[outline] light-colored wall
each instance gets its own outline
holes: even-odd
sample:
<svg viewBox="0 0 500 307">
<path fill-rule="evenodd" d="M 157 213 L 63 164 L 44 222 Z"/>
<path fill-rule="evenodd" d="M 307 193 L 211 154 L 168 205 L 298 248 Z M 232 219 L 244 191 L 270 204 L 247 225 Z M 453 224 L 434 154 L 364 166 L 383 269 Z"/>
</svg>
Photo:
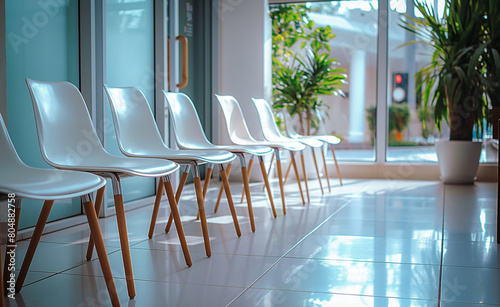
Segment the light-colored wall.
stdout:
<svg viewBox="0 0 500 307">
<path fill-rule="evenodd" d="M 270 101 L 272 90 L 271 56 L 272 52 L 271 35 L 271 22 L 268 16 L 268 0 L 254 0 L 250 1 L 236 0 L 221 0 L 219 8 L 220 34 L 219 48 L 220 52 L 219 63 L 219 89 L 218 94 L 234 96 L 241 105 L 247 123 L 257 123 L 257 113 L 250 98 L 264 98 Z M 250 131 L 256 138 L 259 134 L 258 126 L 249 124 Z M 227 140 L 224 129 L 220 129 L 219 135 L 221 142 Z"/>
</svg>

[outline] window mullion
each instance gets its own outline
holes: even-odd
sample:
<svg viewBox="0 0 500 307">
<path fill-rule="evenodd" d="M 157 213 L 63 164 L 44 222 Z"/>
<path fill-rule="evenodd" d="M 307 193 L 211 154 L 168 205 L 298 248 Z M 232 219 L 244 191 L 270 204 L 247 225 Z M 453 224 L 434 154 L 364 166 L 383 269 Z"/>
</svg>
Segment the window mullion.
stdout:
<svg viewBox="0 0 500 307">
<path fill-rule="evenodd" d="M 388 138 L 387 128 L 388 128 L 387 122 L 388 118 L 387 113 L 388 72 L 388 9 L 389 11 L 388 2 L 383 0 L 379 1 L 378 20 L 377 59 L 377 91 L 376 134 L 376 164 L 382 164 L 386 162 L 386 157 Z"/>
</svg>

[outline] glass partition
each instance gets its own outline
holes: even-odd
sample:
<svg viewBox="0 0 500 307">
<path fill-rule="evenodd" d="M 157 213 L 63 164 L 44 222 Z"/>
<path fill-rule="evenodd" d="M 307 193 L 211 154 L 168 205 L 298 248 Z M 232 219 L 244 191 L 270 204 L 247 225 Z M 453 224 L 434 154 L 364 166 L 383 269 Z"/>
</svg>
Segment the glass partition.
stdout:
<svg viewBox="0 0 500 307">
<path fill-rule="evenodd" d="M 439 138 L 448 139 L 449 129 L 444 121 L 440 132 L 436 129 L 432 111 L 425 111 L 422 105 L 421 94 L 415 91 L 416 87 L 415 73 L 422 67 L 430 62 L 432 50 L 423 44 L 412 44 L 402 47 L 402 45 L 415 39 L 413 34 L 403 29 L 400 25 L 402 20 L 406 19 L 405 14 L 414 17 L 421 17 L 420 13 L 414 8 L 412 0 L 392 0 L 390 4 L 388 40 L 389 44 L 388 53 L 388 95 L 387 99 L 388 117 L 388 144 L 386 160 L 391 162 L 396 161 L 425 162 L 438 162 L 434 145 Z M 484 135 L 479 135 L 479 139 L 484 137 L 484 145 L 480 162 L 497 162 L 496 151 L 494 147 L 495 143 L 491 142 L 492 133 L 491 129 L 487 129 L 485 124 Z M 427 0 L 433 7 L 437 16 L 443 16 L 445 0 Z"/>
<path fill-rule="evenodd" d="M 378 1 L 336 1 L 306 2 L 305 5 L 308 9 L 307 18 L 318 27 L 324 27 L 329 26 L 336 36 L 330 42 L 330 58 L 339 59 L 336 67 L 345 69 L 347 76 L 347 83 L 342 89 L 346 96 L 325 95 L 320 97 L 326 107 L 322 111 L 326 114 L 319 126 L 319 133 L 335 135 L 342 139 L 341 145 L 336 146 L 336 155 L 338 160 L 349 161 L 375 161 L 375 121 L 374 112 L 376 104 L 377 78 Z M 289 6 L 297 4 L 290 3 Z"/>
<path fill-rule="evenodd" d="M 404 14 L 415 17 L 415 11 L 412 1 L 402 0 L 397 0 L 390 3 L 388 42 L 388 95 L 387 99 L 388 117 L 388 136 L 387 161 L 438 162 L 433 143 L 442 136 L 447 135 L 445 126 L 439 134 L 434 123 L 433 116 L 430 111 L 424 112 L 420 95 L 415 93 L 416 81 L 414 75 L 420 68 L 429 63 L 432 50 L 421 44 L 412 44 L 401 47 L 406 43 L 415 39 L 414 35 L 401 27 L 401 20 L 406 18 Z M 444 4 L 444 0 L 432 1 Z"/>
<path fill-rule="evenodd" d="M 50 168 L 42 159 L 39 147 L 31 99 L 24 78 L 46 81 L 68 81 L 79 86 L 79 51 L 78 0 L 61 1 L 15 0 L 17 1 L 5 1 L 6 29 L 7 84 L 7 95 L 8 129 L 15 147 L 22 160 L 27 164 L 34 167 Z M 81 206 L 79 197 L 71 200 L 56 201 L 49 217 L 50 221 L 81 214 Z M 30 209 L 22 211 L 20 223 L 20 229 L 34 226 L 44 202 L 25 199 L 22 207 Z"/>
<path fill-rule="evenodd" d="M 137 0 L 133 1 L 107 0 L 105 6 L 105 84 L 112 86 L 131 86 L 138 87 L 145 95 L 150 105 L 150 108 L 154 111 L 154 20 L 153 10 L 154 6 L 154 0 Z M 141 178 L 135 177 L 122 179 L 122 185 L 123 197 L 125 202 L 138 199 L 155 194 L 154 178 Z M 105 117 L 104 128 L 106 150 L 115 155 L 122 155 L 117 145 L 115 132 L 113 126 L 109 103 L 105 96 L 104 101 Z M 113 197 L 111 189 L 107 189 L 108 205 L 112 204 Z"/>
</svg>

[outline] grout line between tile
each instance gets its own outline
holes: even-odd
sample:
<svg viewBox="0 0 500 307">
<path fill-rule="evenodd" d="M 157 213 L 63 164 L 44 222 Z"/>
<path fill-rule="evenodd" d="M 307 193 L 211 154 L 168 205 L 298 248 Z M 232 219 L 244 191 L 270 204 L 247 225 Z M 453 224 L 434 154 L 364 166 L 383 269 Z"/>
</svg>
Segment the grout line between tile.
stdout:
<svg viewBox="0 0 500 307">
<path fill-rule="evenodd" d="M 444 241 L 445 213 L 445 203 L 446 191 L 446 187 L 443 183 L 443 188 L 442 215 L 442 219 L 441 240 L 441 256 L 439 272 L 438 294 L 438 303 L 437 301 L 438 307 L 442 306 L 441 305 L 441 298 L 442 280 L 443 272 L 444 252 Z"/>
<path fill-rule="evenodd" d="M 230 302 L 229 302 L 227 306 L 229 306 L 233 303 L 239 298 L 258 281 L 266 274 L 275 266 L 288 254 L 298 245 L 302 242 L 314 232 L 332 218 L 340 211 L 353 201 L 353 199 L 349 200 L 343 205 L 334 212 L 312 230 L 308 233 L 295 244 L 287 251 L 282 255 L 264 272 L 259 276 L 248 286 L 238 295 Z"/>
<path fill-rule="evenodd" d="M 22 288 L 24 288 L 33 284 L 44 281 L 45 280 L 54 276 L 58 275 L 59 273 L 52 272 L 48 272 L 49 275 L 45 277 L 41 278 L 38 280 L 28 283 L 24 283 L 22 286 Z M 29 273 L 31 271 L 28 271 L 28 275 Z"/>
</svg>

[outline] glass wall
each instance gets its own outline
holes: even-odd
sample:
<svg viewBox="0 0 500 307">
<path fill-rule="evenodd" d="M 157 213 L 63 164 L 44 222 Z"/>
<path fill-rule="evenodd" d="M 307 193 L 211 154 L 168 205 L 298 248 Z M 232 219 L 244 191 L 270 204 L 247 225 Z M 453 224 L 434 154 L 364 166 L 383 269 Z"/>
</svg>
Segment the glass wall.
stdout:
<svg viewBox="0 0 500 307">
<path fill-rule="evenodd" d="M 138 87 L 145 95 L 153 112 L 154 108 L 155 71 L 154 62 L 154 17 L 153 12 L 154 0 L 137 0 L 133 1 L 107 0 L 105 6 L 105 84 L 112 86 L 131 86 Z M 125 202 L 153 195 L 155 194 L 154 178 L 124 178 L 122 182 L 123 197 Z M 117 144 L 108 101 L 105 97 L 104 102 L 105 115 L 104 130 L 105 147 L 113 155 L 122 155 Z M 113 201 L 113 197 L 111 189 L 107 189 L 108 205 Z"/>
<path fill-rule="evenodd" d="M 336 67 L 344 69 L 347 76 L 347 83 L 342 89 L 346 97 L 331 95 L 319 96 L 325 107 L 323 111 L 326 115 L 320 124 L 319 131 L 325 134 L 332 134 L 340 137 L 343 141 L 336 148 L 337 159 L 347 161 L 351 160 L 360 161 L 375 161 L 375 141 L 374 118 L 371 112 L 375 110 L 377 91 L 377 51 L 378 29 L 378 1 L 336 1 L 306 2 L 305 5 L 308 10 L 307 19 L 317 27 L 330 27 L 332 32 L 336 35 L 330 42 L 330 48 L 329 57 L 339 60 Z"/>
<path fill-rule="evenodd" d="M 439 138 L 447 139 L 449 134 L 449 128 L 444 121 L 440 133 L 434 123 L 432 111 L 424 111 L 419 93 L 415 91 L 415 73 L 422 67 L 429 64 L 432 50 L 423 44 L 412 44 L 402 47 L 402 45 L 415 39 L 413 34 L 403 29 L 400 25 L 406 19 L 405 14 L 414 17 L 421 17 L 420 13 L 414 8 L 412 0 L 391 0 L 390 5 L 388 39 L 389 43 L 388 54 L 388 94 L 387 105 L 389 117 L 387 161 L 438 162 L 434 145 Z M 485 129 L 485 135 L 484 146 L 481 157 L 479 162 L 493 162 L 497 161 L 495 149 L 490 141 L 492 134 L 491 130 Z M 443 16 L 445 0 L 426 0 L 432 5 L 437 16 Z"/>
<path fill-rule="evenodd" d="M 430 61 L 430 51 L 421 44 L 402 45 L 414 39 L 411 33 L 403 29 L 400 25 L 407 14 L 413 17 L 419 17 L 418 11 L 414 8 L 412 0 L 388 0 L 388 13 L 387 20 L 379 20 L 379 0 L 359 1 L 299 1 L 308 8 L 307 19 L 319 27 L 329 26 L 336 36 L 330 42 L 330 58 L 338 58 L 339 66 L 346 70 L 348 84 L 344 86 L 345 98 L 338 96 L 324 96 L 320 97 L 328 108 L 326 119 L 320 128 L 321 133 L 333 134 L 342 138 L 342 143 L 336 147 L 337 159 L 345 161 L 410 162 L 437 162 L 434 144 L 439 138 L 448 138 L 448 128 L 445 122 L 440 133 L 435 126 L 433 115 L 423 110 L 420 96 L 415 90 L 415 73 Z M 480 162 L 493 162 L 497 161 L 495 145 L 491 140 L 491 130 L 485 129 L 484 146 Z M 387 24 L 387 67 L 377 66 L 378 52 L 385 51 L 385 33 L 383 38 L 378 38 L 379 24 L 383 25 Z M 376 131 L 377 102 L 379 107 L 385 109 L 387 118 L 384 131 Z M 437 15 L 443 15 L 445 0 L 425 0 L 434 6 Z M 378 69 L 387 74 L 387 84 L 378 84 L 377 74 Z M 381 90 L 387 90 L 386 101 L 377 101 L 377 93 Z M 375 144 L 387 144 L 384 150 L 375 150 Z M 377 142 L 376 137 L 384 138 L 383 142 Z M 270 5 L 299 5 L 294 3 Z"/>
<path fill-rule="evenodd" d="M 5 1 L 6 29 L 7 82 L 7 95 L 8 129 L 13 142 L 20 157 L 27 164 L 35 167 L 50 168 L 42 159 L 39 147 L 31 99 L 24 78 L 46 81 L 68 81 L 79 86 L 78 0 L 59 1 L 16 0 L 15 1 Z M 56 201 L 50 215 L 49 221 L 71 216 L 81 214 L 81 206 L 79 197 L 72 200 Z M 35 225 L 43 202 L 25 199 L 20 222 L 20 229 Z"/>
<path fill-rule="evenodd" d="M 388 117 L 388 136 L 387 161 L 437 162 L 434 144 L 435 140 L 447 135 L 447 126 L 439 133 L 435 126 L 433 116 L 430 112 L 424 113 L 420 96 L 415 93 L 415 73 L 422 67 L 430 62 L 430 55 L 432 51 L 420 44 L 413 44 L 401 47 L 404 44 L 415 39 L 413 34 L 407 31 L 400 26 L 402 20 L 406 19 L 405 14 L 415 17 L 415 11 L 412 1 L 404 0 L 397 0 L 390 3 L 388 42 L 388 95 L 387 99 Z M 432 1 L 439 4 L 439 8 L 444 4 L 444 0 Z"/>
</svg>

